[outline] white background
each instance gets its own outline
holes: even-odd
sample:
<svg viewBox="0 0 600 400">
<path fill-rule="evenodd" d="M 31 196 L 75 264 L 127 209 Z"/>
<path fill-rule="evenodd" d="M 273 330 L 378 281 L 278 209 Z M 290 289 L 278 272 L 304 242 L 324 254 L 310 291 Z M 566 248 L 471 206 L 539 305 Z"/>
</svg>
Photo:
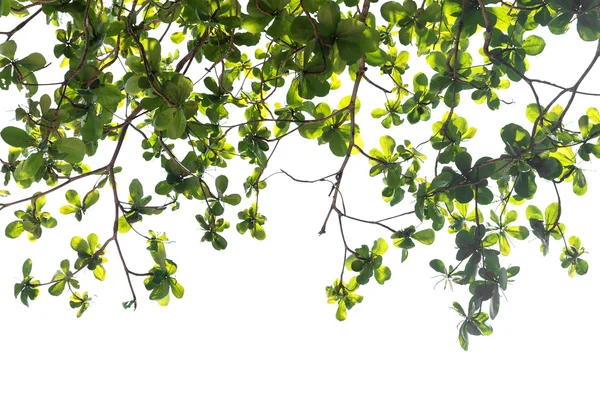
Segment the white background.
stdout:
<svg viewBox="0 0 600 400">
<path fill-rule="evenodd" d="M 203 203 L 183 201 L 181 211 L 147 219 L 138 227 L 142 230 L 166 231 L 172 242 L 166 252 L 179 266 L 177 276 L 186 289 L 185 297 L 164 308 L 149 300 L 141 280 L 133 280 L 140 302 L 137 312 L 124 311 L 120 303 L 130 298 L 119 256 L 109 246 L 106 282 L 99 283 L 86 271 L 81 278 L 82 288 L 95 296 L 92 305 L 79 320 L 69 307 L 66 291 L 59 299 L 48 295 L 46 288 L 28 310 L 13 295 L 13 284 L 21 280 L 21 265 L 27 257 L 33 258 L 33 275 L 46 282 L 65 257 L 75 261 L 69 238 L 96 232 L 102 241 L 109 237 L 112 224 L 112 197 L 106 187 L 101 193 L 101 200 L 79 224 L 72 216 L 60 216 L 57 209 L 65 203 L 63 190 L 49 197 L 46 209 L 57 216 L 60 224 L 32 245 L 24 236 L 13 241 L 0 234 L 1 269 L 0 290 L 0 399 L 43 397 L 47 399 L 170 398 L 232 399 L 236 398 L 295 399 L 339 397 L 348 399 L 437 398 L 555 398 L 598 399 L 598 299 L 600 258 L 596 246 L 598 183 L 595 164 L 585 164 L 590 190 L 585 197 L 576 198 L 568 183 L 560 186 L 567 234 L 578 234 L 587 250 L 590 270 L 587 276 L 569 279 L 558 258 L 562 244 L 552 240 L 550 254 L 544 259 L 534 236 L 514 248 L 507 262 L 521 266 L 521 272 L 507 291 L 491 337 L 472 339 L 467 353 L 457 343 L 459 315 L 448 308 L 455 299 L 465 304 L 469 297 L 465 287 L 455 286 L 454 292 L 435 285 L 429 259 L 439 258 L 450 264 L 456 255 L 451 237 L 442 229 L 432 247 L 418 245 L 403 265 L 399 261 L 400 252 L 391 246 L 383 262 L 392 269 L 392 279 L 382 286 L 373 281 L 359 291 L 366 299 L 350 311 L 346 322 L 335 321 L 335 305 L 327 305 L 324 290 L 340 273 L 343 249 L 335 217 L 331 219 L 326 235 L 317 235 L 330 203 L 328 184 L 302 185 L 279 175 L 271 177 L 260 198 L 261 211 L 268 217 L 265 243 L 235 233 L 238 207 L 249 207 L 251 199 L 228 213 L 232 228 L 225 233 L 230 247 L 221 253 L 199 241 L 202 233 L 193 216 L 204 211 Z M 523 110 L 534 99 L 522 82 L 499 94 L 502 99 L 515 102 L 495 112 L 471 103 L 467 93 L 457 112 L 479 130 L 469 149 L 476 154 L 500 154 L 499 128 L 515 121 L 530 129 Z M 573 30 L 563 37 L 550 37 L 545 53 L 531 59 L 530 77 L 545 78 L 564 85 L 572 85 L 591 59 L 595 45 L 581 43 Z M 355 155 L 348 166 L 342 188 L 350 215 L 375 220 L 413 208 L 410 197 L 393 209 L 380 200 L 381 178 L 369 178 L 367 161 Z M 297 136 L 283 140 L 266 175 L 282 168 L 301 179 L 315 179 L 336 171 L 341 161 L 326 149 Z M 361 133 L 368 149 L 376 146 L 379 135 L 392 134 L 398 143 L 407 138 L 417 144 L 431 135 L 431 124 L 442 116 L 437 112 L 429 122 L 386 130 L 369 116 L 371 110 L 384 104 L 381 95 L 364 81 L 361 87 Z M 130 130 L 119 164 L 126 168 L 120 177 L 120 195 L 125 199 L 129 181 L 139 173 L 148 194 L 164 173 L 140 160 L 140 136 Z M 54 65 L 37 75 L 40 82 L 55 80 L 59 62 L 51 54 L 53 31 L 40 25 L 41 20 L 16 35 L 19 57 L 41 50 Z M 154 265 L 142 239 L 131 232 L 121 238 L 129 268 L 143 273 Z M 347 238 L 353 248 L 381 237 L 389 240 L 388 231 L 347 223 Z M 14 91 L 1 93 L 0 127 L 21 124 L 14 121 L 14 108 L 25 103 L 24 96 Z M 252 170 L 242 162 L 234 165 L 229 190 L 241 193 L 241 182 Z M 600 106 L 596 97 L 577 102 L 564 122 L 575 124 L 588 105 Z M 556 200 L 552 191 L 540 184 L 535 204 L 542 208 Z M 586 91 L 600 92 L 597 67 L 583 85 Z M 0 228 L 12 221 L 17 206 L 0 213 Z M 333 106 L 350 90 L 347 83 L 326 101 Z M 418 222 L 410 217 L 391 222 L 397 230 Z M 84 181 L 72 186 L 85 194 L 92 183 Z M 413 59 L 406 81 L 423 65 Z M 104 165 L 103 154 L 88 161 L 92 167 Z M 32 192 L 10 188 L 14 199 Z M 7 146 L 0 142 L 1 153 L 5 159 Z M 513 207 L 524 218 L 524 207 Z M 544 91 L 544 104 L 552 92 Z M 367 73 L 373 78 L 377 73 L 374 68 Z"/>
</svg>

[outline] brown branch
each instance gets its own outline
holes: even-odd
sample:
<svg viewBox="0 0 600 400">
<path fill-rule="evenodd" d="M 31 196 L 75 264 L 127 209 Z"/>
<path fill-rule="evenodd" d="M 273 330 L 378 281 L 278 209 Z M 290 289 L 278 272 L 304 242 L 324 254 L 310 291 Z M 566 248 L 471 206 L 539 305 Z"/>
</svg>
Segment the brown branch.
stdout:
<svg viewBox="0 0 600 400">
<path fill-rule="evenodd" d="M 4 32 L 0 32 L 0 34 L 3 34 L 7 36 L 6 39 L 7 41 L 11 39 L 11 37 L 23 28 L 32 20 L 38 15 L 39 15 L 42 10 L 42 8 L 40 8 L 34 13 L 26 19 L 13 28 L 11 31 Z M 28 6 L 38 5 L 35 2 Z"/>
<path fill-rule="evenodd" d="M 336 176 L 336 182 L 334 186 L 334 191 L 331 205 L 320 230 L 319 235 L 325 234 L 327 223 L 332 212 L 336 207 L 338 194 L 340 190 L 341 183 L 345 169 L 348 163 L 352 151 L 354 147 L 354 137 L 356 125 L 355 117 L 356 111 L 356 101 L 358 90 L 366 69 L 365 66 L 365 56 L 362 56 L 358 62 L 358 67 L 352 92 L 348 107 L 350 115 L 350 135 L 348 149 L 341 166 Z M 370 0 L 364 0 L 363 7 L 358 20 L 364 23 L 368 15 L 370 4 Z"/>
</svg>

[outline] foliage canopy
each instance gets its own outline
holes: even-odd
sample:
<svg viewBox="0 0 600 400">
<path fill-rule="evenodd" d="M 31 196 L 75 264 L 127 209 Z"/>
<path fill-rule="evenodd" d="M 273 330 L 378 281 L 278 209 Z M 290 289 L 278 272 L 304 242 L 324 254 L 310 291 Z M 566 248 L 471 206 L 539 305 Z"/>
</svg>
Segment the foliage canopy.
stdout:
<svg viewBox="0 0 600 400">
<path fill-rule="evenodd" d="M 545 39 L 531 32 L 541 28 L 559 36 L 574 25 L 581 40 L 600 43 L 600 6 L 591 0 L 452 0 L 394 1 L 352 0 L 143 0 L 103 2 L 96 0 L 0 0 L 0 26 L 5 40 L 0 46 L 0 89 L 18 88 L 28 101 L 15 109 L 15 125 L 1 127 L 0 138 L 8 147 L 7 156 L 0 158 L 5 187 L 12 181 L 22 188 L 39 188 L 36 193 L 22 198 L 0 189 L 0 210 L 14 206 L 16 219 L 4 228 L 7 238 L 28 237 L 32 242 L 57 225 L 56 212 L 84 222 L 86 213 L 105 197 L 114 204 L 112 236 L 100 239 L 95 233 L 70 239 L 72 251 L 48 281 L 35 280 L 30 258 L 23 263 L 23 280 L 15 284 L 14 293 L 26 305 L 37 297 L 44 285 L 53 297 L 69 292 L 71 305 L 80 317 L 91 303 L 89 294 L 80 290 L 81 271 L 90 270 L 99 281 L 106 277 L 106 246 L 115 245 L 133 297 L 122 305 L 135 308 L 138 302 L 131 280 L 141 276 L 150 299 L 167 306 L 171 296 L 182 298 L 185 290 L 176 277 L 177 264 L 166 255 L 167 234 L 136 231 L 137 222 L 168 209 L 177 210 L 181 201 L 197 201 L 205 210 L 196 216 L 205 241 L 218 251 L 227 249 L 225 207 L 238 207 L 243 195 L 231 192 L 227 175 L 228 161 L 237 155 L 253 166 L 241 193 L 254 201 L 248 208 L 239 207 L 236 230 L 257 240 L 266 239 L 266 218 L 258 204 L 258 194 L 267 187 L 265 171 L 279 143 L 292 134 L 327 145 L 340 162 L 336 172 L 311 181 L 283 174 L 302 183 L 328 181 L 331 185 L 331 202 L 320 232 L 324 234 L 331 218 L 337 218 L 346 258 L 340 276 L 326 290 L 328 301 L 337 305 L 336 319 L 346 320 L 347 311 L 363 300 L 359 289 L 373 280 L 382 285 L 392 276 L 383 259 L 390 243 L 401 251 L 403 262 L 415 246 L 434 244 L 436 232 L 455 235 L 456 260 L 432 259 L 429 264 L 444 284 L 465 286 L 472 296 L 465 308 L 455 301 L 452 306 L 460 316 L 459 343 L 466 351 L 471 335 L 491 335 L 489 321 L 498 315 L 502 294 L 519 271 L 519 266 L 503 266 L 502 259 L 511 252 L 511 239 L 525 240 L 532 232 L 546 255 L 552 239 L 562 243 L 561 265 L 571 277 L 588 271 L 580 238 L 568 236 L 561 218 L 560 188 L 568 182 L 577 196 L 587 193 L 586 178 L 580 164 L 600 155 L 600 113 L 593 107 L 578 118 L 579 130 L 568 129 L 563 122 L 576 96 L 598 96 L 579 88 L 600 56 L 600 46 L 586 61 L 588 66 L 569 88 L 528 76 L 529 59 L 545 51 Z M 465 95 L 493 111 L 502 107 L 501 92 L 513 82 L 523 82 L 536 100 L 524 109 L 531 126 L 508 123 L 498 130 L 505 148 L 476 160 L 467 146 L 477 131 L 457 112 Z M 365 158 L 371 166 L 365 173 L 382 180 L 382 199 L 396 212 L 387 219 L 369 220 L 347 214 L 340 191 L 350 158 Z M 130 140 L 140 141 L 143 160 L 159 162 L 164 172 L 150 189 L 134 178 L 128 185 L 127 198 L 116 189 L 122 147 L 128 131 Z M 19 32 L 38 17 L 57 28 L 53 54 L 22 53 Z M 130 270 L 118 238 L 132 229 L 144 239 L 155 266 L 147 272 Z M 357 246 L 347 243 L 342 222 L 348 219 L 377 226 L 390 236 Z M 435 107 L 447 110 L 441 119 L 431 124 L 433 133 L 421 144 L 402 139 L 402 124 L 427 124 Z M 380 148 L 366 149 L 360 136 L 359 121 L 380 120 Z M 38 82 L 36 76 L 54 57 L 66 72 L 55 82 Z M 557 200 L 540 208 L 531 202 L 540 184 L 553 185 Z M 361 87 L 373 86 L 382 96 L 359 115 Z M 405 82 L 411 56 L 424 58 L 430 69 L 415 73 L 411 82 Z M 44 210 L 47 195 L 63 193 L 67 203 L 58 210 Z M 108 163 L 99 166 L 94 155 L 111 140 L 115 145 Z M 554 86 L 559 94 L 545 105 L 538 94 L 539 86 Z M 334 89 L 348 92 L 335 109 L 326 100 Z M 89 181 L 88 191 L 79 194 L 68 185 L 81 180 Z M 421 150 L 428 145 L 437 155 L 429 163 Z M 525 207 L 525 225 L 518 225 L 517 206 Z M 216 179 L 207 179 L 208 168 L 224 170 Z M 37 93 L 41 86 L 52 86 L 51 95 Z M 228 121 L 237 111 L 244 119 L 233 124 Z M 155 205 L 156 195 L 164 201 Z"/>
</svg>

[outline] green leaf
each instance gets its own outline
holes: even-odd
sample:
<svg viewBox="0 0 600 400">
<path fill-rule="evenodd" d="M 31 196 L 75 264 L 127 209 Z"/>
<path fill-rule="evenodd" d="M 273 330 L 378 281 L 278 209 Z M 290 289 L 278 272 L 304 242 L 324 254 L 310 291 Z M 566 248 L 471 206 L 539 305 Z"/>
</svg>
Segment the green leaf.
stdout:
<svg viewBox="0 0 600 400">
<path fill-rule="evenodd" d="M 94 268 L 93 273 L 94 277 L 103 282 L 106 276 L 106 272 L 105 268 L 100 265 L 98 265 Z"/>
<path fill-rule="evenodd" d="M 528 37 L 523 41 L 522 47 L 527 55 L 532 56 L 540 54 L 545 48 L 545 43 L 544 39 L 536 35 L 532 35 Z"/>
<path fill-rule="evenodd" d="M 232 194 L 223 197 L 223 202 L 233 206 L 238 205 L 241 201 L 241 196 L 238 194 Z"/>
<path fill-rule="evenodd" d="M 516 221 L 518 217 L 518 213 L 516 211 L 512 210 L 505 215 L 504 222 L 505 225 L 511 224 L 512 222 Z"/>
<path fill-rule="evenodd" d="M 291 36 L 296 42 L 304 44 L 311 40 L 315 38 L 314 30 L 310 21 L 306 16 L 297 16 L 293 21 L 291 25 L 290 30 Z"/>
<path fill-rule="evenodd" d="M 57 296 L 61 295 L 64 290 L 66 285 L 66 281 L 64 280 L 60 280 L 49 287 L 48 292 L 53 296 Z"/>
<path fill-rule="evenodd" d="M 23 277 L 27 277 L 31 275 L 32 267 L 32 261 L 29 257 L 23 264 L 22 269 Z"/>
<path fill-rule="evenodd" d="M 317 12 L 321 6 L 323 2 L 322 0 L 304 0 L 302 4 L 303 9 L 312 14 L 313 13 Z"/>
<path fill-rule="evenodd" d="M 519 125 L 512 123 L 505 125 L 501 130 L 501 137 L 506 145 L 506 150 L 508 154 L 515 155 L 520 151 L 527 148 L 529 145 L 530 139 L 530 135 L 528 131 Z"/>
<path fill-rule="evenodd" d="M 16 238 L 20 236 L 24 231 L 24 229 L 22 221 L 13 221 L 6 226 L 5 231 L 5 235 L 9 238 Z"/>
<path fill-rule="evenodd" d="M 151 255 L 153 259 L 158 265 L 162 267 L 165 265 L 166 257 L 166 250 L 164 244 L 161 242 L 157 242 L 155 243 L 156 247 L 152 252 L 151 250 Z"/>
<path fill-rule="evenodd" d="M 596 124 L 600 124 L 600 113 L 597 108 L 591 107 L 586 110 L 586 114 L 592 122 Z"/>
<path fill-rule="evenodd" d="M 81 129 L 82 139 L 86 142 L 92 142 L 100 139 L 103 133 L 103 124 L 101 119 L 96 115 L 94 111 L 89 111 L 86 119 Z"/>
<path fill-rule="evenodd" d="M 486 336 L 491 335 L 493 331 L 491 327 L 485 323 L 489 318 L 489 316 L 484 312 L 479 312 L 473 319 L 481 333 Z"/>
<path fill-rule="evenodd" d="M 478 186 L 477 189 L 477 201 L 479 204 L 486 205 L 491 204 L 494 198 L 492 191 L 489 188 L 485 187 Z"/>
<path fill-rule="evenodd" d="M 23 288 L 23 285 L 20 283 L 16 283 L 14 286 L 14 297 L 17 298 L 21 292 Z"/>
<path fill-rule="evenodd" d="M 248 16 L 244 16 L 242 26 L 244 29 L 253 34 L 258 34 L 262 32 L 267 26 L 272 21 L 273 17 L 269 15 L 264 14 L 258 9 L 256 5 L 256 1 L 252 2 L 248 2 Z"/>
<path fill-rule="evenodd" d="M 130 184 L 129 187 L 129 195 L 131 199 L 134 204 L 140 204 L 144 194 L 143 187 L 141 183 L 138 179 L 133 179 Z"/>
<path fill-rule="evenodd" d="M 350 269 L 355 272 L 361 272 L 363 269 L 365 265 L 365 262 L 361 260 L 356 259 L 352 259 L 354 260 L 348 265 L 350 265 Z"/>
<path fill-rule="evenodd" d="M 384 20 L 394 25 L 403 19 L 410 17 L 406 11 L 398 1 L 388 1 L 382 5 L 380 11 L 382 16 Z"/>
<path fill-rule="evenodd" d="M 363 36 L 361 40 L 360 38 L 359 44 L 363 53 L 372 53 L 380 50 L 379 47 L 379 43 L 380 39 L 379 32 L 375 29 L 367 26 L 363 32 Z"/>
<path fill-rule="evenodd" d="M 523 172 L 518 175 L 515 181 L 514 191 L 518 195 L 524 198 L 529 199 L 533 198 L 537 190 L 537 186 L 535 182 L 535 175 L 530 171 L 523 173 Z"/>
<path fill-rule="evenodd" d="M 89 246 L 87 242 L 82 238 L 78 236 L 74 236 L 76 237 L 73 237 L 70 244 L 72 249 L 78 252 L 79 253 L 83 253 L 88 255 L 92 255 L 92 251 Z"/>
<path fill-rule="evenodd" d="M 505 232 L 512 237 L 517 239 L 520 240 L 526 240 L 529 234 L 529 231 L 526 227 L 522 226 L 510 226 L 505 229 Z"/>
<path fill-rule="evenodd" d="M 581 239 L 575 236 L 570 236 L 568 242 L 570 246 L 573 246 L 578 249 L 582 246 Z"/>
<path fill-rule="evenodd" d="M 94 190 L 90 192 L 84 197 L 83 204 L 83 208 L 87 210 L 88 209 L 96 203 L 99 199 L 99 192 L 98 190 Z"/>
<path fill-rule="evenodd" d="M 450 172 L 445 171 L 443 172 L 442 172 L 432 180 L 429 187 L 427 191 L 430 193 L 431 192 L 438 190 L 438 189 L 447 187 L 453 181 L 454 177 Z"/>
<path fill-rule="evenodd" d="M 179 44 L 185 40 L 185 34 L 182 32 L 176 32 L 170 35 L 170 37 L 171 41 L 175 44 Z"/>
<path fill-rule="evenodd" d="M 26 160 L 21 162 L 16 168 L 14 172 L 14 176 L 17 181 L 23 181 L 28 179 L 34 176 L 40 169 L 44 163 L 44 153 L 40 152 L 36 152 L 38 153 L 31 154 Z"/>
<path fill-rule="evenodd" d="M 510 278 L 517 275 L 519 272 L 521 267 L 515 266 L 513 267 L 508 268 L 507 273 L 507 277 Z"/>
<path fill-rule="evenodd" d="M 0 135 L 5 142 L 11 146 L 21 148 L 25 148 L 36 145 L 37 141 L 25 131 L 19 128 L 10 126 L 4 128 L 0 133 Z"/>
<path fill-rule="evenodd" d="M 394 246 L 404 249 L 410 249 L 415 247 L 415 245 L 412 239 L 404 237 L 400 236 L 402 237 L 394 238 L 394 234 L 392 236 L 394 239 L 393 244 L 394 242 Z"/>
<path fill-rule="evenodd" d="M 554 225 L 554 224 L 557 220 L 559 216 L 559 205 L 556 201 L 547 206 L 545 210 L 545 221 L 547 226 L 550 227 Z"/>
<path fill-rule="evenodd" d="M 135 95 L 142 91 L 142 89 L 140 85 L 140 81 L 142 81 L 147 78 L 139 75 L 134 75 L 128 78 L 127 80 L 124 88 L 125 92 L 131 95 Z"/>
<path fill-rule="evenodd" d="M 212 246 L 217 250 L 223 250 L 227 248 L 227 244 L 228 244 L 225 238 L 217 233 L 213 233 Z"/>
<path fill-rule="evenodd" d="M 336 313 L 336 319 L 339 321 L 343 321 L 346 319 L 347 315 L 347 310 L 346 305 L 343 299 L 338 300 L 338 307 Z"/>
<path fill-rule="evenodd" d="M 172 122 L 174 120 L 177 109 L 175 108 L 168 108 L 161 111 L 156 110 L 154 114 L 153 125 L 157 130 L 166 130 Z"/>
<path fill-rule="evenodd" d="M 337 28 L 336 34 L 338 37 L 336 43 L 341 59 L 347 62 L 352 62 L 356 61 L 363 56 L 364 52 L 361 48 L 361 43 L 364 39 L 363 31 L 367 28 L 362 22 L 349 18 L 340 21 Z"/>
<path fill-rule="evenodd" d="M 541 177 L 548 180 L 552 180 L 558 178 L 562 174 L 563 170 L 562 164 L 555 158 L 549 157 L 541 160 L 539 164 L 535 166 L 536 170 Z"/>
<path fill-rule="evenodd" d="M 378 238 L 374 243 L 371 249 L 372 254 L 377 255 L 383 256 L 387 251 L 388 250 L 388 246 L 387 242 L 383 239 L 382 238 Z"/>
<path fill-rule="evenodd" d="M 39 195 L 39 192 L 38 194 L 34 199 L 35 208 L 39 211 L 40 210 L 45 206 L 46 202 L 46 197 L 43 195 Z"/>
<path fill-rule="evenodd" d="M 533 219 L 536 220 L 541 220 L 545 219 L 540 209 L 533 205 L 529 205 L 526 210 L 526 218 L 529 220 Z"/>
<path fill-rule="evenodd" d="M 183 110 L 177 109 L 173 112 L 173 116 L 166 129 L 167 137 L 171 139 L 177 139 L 181 137 L 185 130 L 187 123 L 187 119 Z"/>
<path fill-rule="evenodd" d="M 458 312 L 457 313 L 463 317 L 466 317 L 466 314 L 464 310 L 461 305 L 457 302 L 453 302 L 452 305 L 453 305 L 453 309 Z"/>
<path fill-rule="evenodd" d="M 506 269 L 505 268 L 501 268 L 500 271 L 498 283 L 499 283 L 500 287 L 502 290 L 506 290 L 507 288 L 507 284 L 508 274 Z M 495 292 L 498 293 L 498 291 Z"/>
<path fill-rule="evenodd" d="M 0 55 L 1 55 L 9 59 L 14 60 L 17 47 L 16 41 L 12 40 L 8 40 L 0 45 Z M 8 4 L 8 8 L 10 13 L 10 1 L 9 1 L 5 4 Z M 9 15 L 7 14 L 1 14 L 4 15 Z"/>
<path fill-rule="evenodd" d="M 340 8 L 334 1 L 329 1 L 321 6 L 318 12 L 317 17 L 319 24 L 319 33 L 323 36 L 325 41 L 328 42 L 330 41 L 330 37 L 335 33 L 339 23 L 341 19 L 340 16 Z"/>
<path fill-rule="evenodd" d="M 256 223 L 255 229 L 251 231 L 251 236 L 257 239 L 258 240 L 263 240 L 266 238 L 266 234 L 263 227 L 261 225 L 257 224 Z"/>
<path fill-rule="evenodd" d="M 380 108 L 376 108 L 372 111 L 371 116 L 374 118 L 379 118 L 390 113 L 385 109 Z"/>
<path fill-rule="evenodd" d="M 18 60 L 16 64 L 25 68 L 30 71 L 36 71 L 40 69 L 46 65 L 46 60 L 42 54 L 36 52 L 29 55 L 22 59 Z"/>
<path fill-rule="evenodd" d="M 50 217 L 48 213 L 43 213 L 47 215 L 42 217 L 40 222 L 43 227 L 47 228 L 53 228 L 57 225 L 57 221 L 55 218 L 51 217 Z"/>
<path fill-rule="evenodd" d="M 380 137 L 380 145 L 383 151 L 384 156 L 388 159 L 392 156 L 395 150 L 396 145 L 395 140 L 391 137 L 387 135 L 385 135 Z"/>
<path fill-rule="evenodd" d="M 386 266 L 382 266 L 374 270 L 374 276 L 376 280 L 379 284 L 383 284 L 388 280 L 391 278 L 391 270 Z"/>
<path fill-rule="evenodd" d="M 415 233 L 411 235 L 412 238 L 426 245 L 430 245 L 434 242 L 435 238 L 435 233 L 433 229 L 426 229 Z"/>
<path fill-rule="evenodd" d="M 499 291 L 495 291 L 490 301 L 490 315 L 491 319 L 495 319 L 499 311 L 500 301 L 500 296 Z"/>
<path fill-rule="evenodd" d="M 539 112 L 537 103 L 532 103 L 527 105 L 526 110 L 526 116 L 528 120 L 532 123 L 536 123 L 535 122 L 539 116 Z"/>
<path fill-rule="evenodd" d="M 94 91 L 96 95 L 98 103 L 107 108 L 112 109 L 116 109 L 119 103 L 124 97 L 124 96 L 120 89 L 114 85 L 110 84 L 105 84 L 100 86 L 96 89 Z"/>
<path fill-rule="evenodd" d="M 468 350 L 469 343 L 469 339 L 467 329 L 467 323 L 463 322 L 459 329 L 459 338 L 458 336 L 460 346 L 466 351 Z"/>
<path fill-rule="evenodd" d="M 225 175 L 221 175 L 217 177 L 215 181 L 215 185 L 220 196 L 224 195 L 222 194 L 227 190 L 228 184 L 228 179 Z"/>
<path fill-rule="evenodd" d="M 88 303 L 87 301 L 82 304 L 81 305 L 78 310 L 77 315 L 76 313 L 77 318 L 80 318 L 87 309 L 88 307 L 89 309 L 89 301 Z"/>
<path fill-rule="evenodd" d="M 457 168 L 464 174 L 466 174 L 470 171 L 472 163 L 472 158 L 470 154 L 466 152 L 461 152 L 456 155 L 455 161 Z"/>
<path fill-rule="evenodd" d="M 187 77 L 183 75 L 176 75 L 175 81 L 177 88 L 177 95 L 174 97 L 178 104 L 182 104 L 186 101 L 193 90 L 194 83 Z"/>
<path fill-rule="evenodd" d="M 174 278 L 170 278 L 169 280 L 169 284 L 172 292 L 175 297 L 179 299 L 183 297 L 184 293 L 184 287 Z"/>
<path fill-rule="evenodd" d="M 81 206 L 81 202 L 79 194 L 74 190 L 68 190 L 65 195 L 66 199 L 70 204 L 74 206 L 79 207 Z"/>
<path fill-rule="evenodd" d="M 573 184 L 573 191 L 576 195 L 580 196 L 584 195 L 587 191 L 587 181 L 584 174 L 581 170 L 577 169 L 573 175 L 574 175 Z"/>
<path fill-rule="evenodd" d="M 163 279 L 159 284 L 154 287 L 151 292 L 149 298 L 152 300 L 158 300 L 162 299 L 168 295 L 170 286 L 169 283 L 169 279 Z"/>
<path fill-rule="evenodd" d="M 585 275 L 588 271 L 588 264 L 585 260 L 581 259 L 577 259 L 575 266 L 575 271 L 580 275 Z"/>
<path fill-rule="evenodd" d="M 59 212 L 64 215 L 66 215 L 78 212 L 80 209 L 77 207 L 70 205 L 65 205 L 60 207 Z"/>
<path fill-rule="evenodd" d="M 141 42 L 145 51 L 146 57 L 148 60 L 151 71 L 159 71 L 160 64 L 161 60 L 161 46 L 159 40 L 152 38 L 142 39 Z"/>
<path fill-rule="evenodd" d="M 436 51 L 431 53 L 425 58 L 430 67 L 435 71 L 442 74 L 446 72 L 447 68 L 446 62 L 446 58 L 443 53 Z"/>
<path fill-rule="evenodd" d="M 346 141 L 343 137 L 339 132 L 334 132 L 331 136 L 331 140 L 329 142 L 329 148 L 333 154 L 339 157 L 343 157 L 347 154 L 348 150 L 348 145 Z"/>
<path fill-rule="evenodd" d="M 429 264 L 435 271 L 445 275 L 447 272 L 445 265 L 442 260 L 437 259 L 433 259 L 435 260 L 431 260 Z"/>
<path fill-rule="evenodd" d="M 585 41 L 597 41 L 600 37 L 600 21 L 595 9 L 585 14 L 577 15 L 577 31 L 581 39 Z"/>
<path fill-rule="evenodd" d="M 136 300 L 128 300 L 130 301 L 122 302 L 122 307 L 123 305 L 124 309 L 128 309 L 132 307 L 133 306 L 135 311 L 137 304 Z"/>
<path fill-rule="evenodd" d="M 85 155 L 85 144 L 81 139 L 73 137 L 68 138 L 61 138 L 55 141 L 52 146 L 53 150 L 57 153 L 54 157 L 60 159 L 72 164 L 76 164 L 80 162 L 84 159 Z"/>
</svg>

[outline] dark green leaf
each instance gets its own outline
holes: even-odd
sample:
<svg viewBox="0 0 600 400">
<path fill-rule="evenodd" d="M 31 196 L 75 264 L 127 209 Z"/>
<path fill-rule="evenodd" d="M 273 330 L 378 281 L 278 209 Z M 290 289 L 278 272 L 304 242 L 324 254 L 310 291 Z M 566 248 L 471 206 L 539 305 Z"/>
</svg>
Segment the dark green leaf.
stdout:
<svg viewBox="0 0 600 400">
<path fill-rule="evenodd" d="M 444 264 L 441 260 L 437 259 L 433 259 L 435 260 L 430 261 L 429 265 L 436 271 L 442 274 L 447 274 L 447 272 L 446 268 Z"/>
<path fill-rule="evenodd" d="M 149 298 L 152 300 L 159 300 L 165 298 L 169 293 L 170 284 L 169 283 L 169 279 L 163 279 L 159 284 L 154 287 L 151 292 Z"/>
<path fill-rule="evenodd" d="M 300 43 L 306 43 L 310 40 L 315 38 L 314 30 L 310 21 L 306 16 L 297 16 L 293 21 L 290 28 L 291 36 L 294 40 Z"/>
<path fill-rule="evenodd" d="M 228 186 L 228 179 L 225 175 L 221 175 L 216 178 L 215 184 L 218 192 L 221 197 L 226 191 Z"/>
<path fill-rule="evenodd" d="M 23 277 L 26 277 L 31 275 L 32 267 L 32 260 L 28 258 L 23 264 L 22 269 Z"/>
<path fill-rule="evenodd" d="M 438 190 L 438 189 L 447 187 L 453 180 L 454 176 L 449 172 L 445 171 L 443 172 L 442 172 L 432 180 L 430 185 L 428 189 L 428 192 L 432 192 Z"/>
<path fill-rule="evenodd" d="M 131 199 L 134 204 L 140 204 L 143 197 L 143 193 L 144 193 L 142 184 L 141 183 L 138 179 L 133 179 L 130 184 L 129 187 L 129 191 Z"/>
</svg>

